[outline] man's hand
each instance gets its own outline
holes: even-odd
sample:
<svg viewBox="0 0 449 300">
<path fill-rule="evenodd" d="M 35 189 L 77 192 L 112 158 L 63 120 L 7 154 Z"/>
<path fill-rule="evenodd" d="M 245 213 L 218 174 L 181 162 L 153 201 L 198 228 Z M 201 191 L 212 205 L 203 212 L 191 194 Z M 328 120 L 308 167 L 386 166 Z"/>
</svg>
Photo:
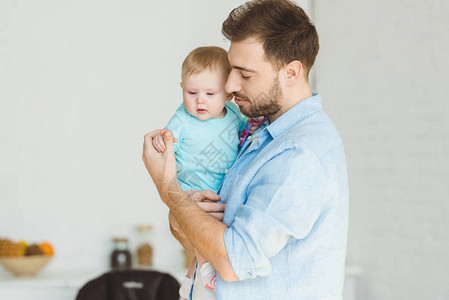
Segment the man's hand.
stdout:
<svg viewBox="0 0 449 300">
<path fill-rule="evenodd" d="M 164 193 L 168 191 L 168 185 L 178 185 L 174 189 L 177 193 L 180 189 L 176 179 L 177 172 L 176 163 L 173 148 L 173 135 L 171 131 L 167 130 L 155 130 L 145 135 L 144 139 L 143 154 L 142 160 L 143 159 L 145 166 L 153 180 L 161 196 L 161 199 L 168 199 Z M 153 145 L 153 141 L 157 135 L 161 135 L 165 144 L 165 151 L 162 153 L 158 152 Z"/>
<path fill-rule="evenodd" d="M 220 196 L 212 191 L 210 190 L 199 191 L 193 190 L 185 191 L 200 207 L 204 211 L 218 220 L 223 221 L 225 206 L 227 205 L 224 203 L 215 203 L 220 200 Z"/>
</svg>

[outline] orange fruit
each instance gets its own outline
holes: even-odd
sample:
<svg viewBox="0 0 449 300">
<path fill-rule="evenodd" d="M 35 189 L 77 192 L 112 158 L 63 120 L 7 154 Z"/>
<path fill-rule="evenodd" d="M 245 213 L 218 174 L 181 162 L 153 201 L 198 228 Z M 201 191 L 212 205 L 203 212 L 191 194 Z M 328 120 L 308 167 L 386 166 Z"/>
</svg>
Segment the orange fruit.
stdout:
<svg viewBox="0 0 449 300">
<path fill-rule="evenodd" d="M 28 244 L 23 240 L 21 240 L 17 243 L 20 245 L 24 248 L 27 248 L 28 246 Z"/>
<path fill-rule="evenodd" d="M 54 254 L 54 250 L 51 244 L 47 242 L 42 242 L 44 243 L 39 244 L 39 246 L 45 255 L 52 256 Z"/>
</svg>

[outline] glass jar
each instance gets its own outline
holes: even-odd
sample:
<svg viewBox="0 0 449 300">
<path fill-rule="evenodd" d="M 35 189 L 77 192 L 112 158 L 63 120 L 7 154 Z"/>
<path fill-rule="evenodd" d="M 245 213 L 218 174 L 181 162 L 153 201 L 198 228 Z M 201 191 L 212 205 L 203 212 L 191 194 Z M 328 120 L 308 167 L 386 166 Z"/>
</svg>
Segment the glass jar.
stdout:
<svg viewBox="0 0 449 300">
<path fill-rule="evenodd" d="M 136 255 L 137 257 L 138 265 L 142 267 L 148 267 L 153 266 L 153 250 L 151 234 L 152 232 L 152 225 L 140 225 L 136 227 L 138 232 L 137 239 L 138 237 Z"/>
<path fill-rule="evenodd" d="M 131 254 L 129 250 L 128 242 L 128 238 L 119 237 L 117 237 L 113 239 L 114 246 L 113 250 L 111 254 L 111 259 L 110 261 L 112 270 L 113 269 L 127 269 L 131 268 L 132 261 L 131 260 Z"/>
</svg>

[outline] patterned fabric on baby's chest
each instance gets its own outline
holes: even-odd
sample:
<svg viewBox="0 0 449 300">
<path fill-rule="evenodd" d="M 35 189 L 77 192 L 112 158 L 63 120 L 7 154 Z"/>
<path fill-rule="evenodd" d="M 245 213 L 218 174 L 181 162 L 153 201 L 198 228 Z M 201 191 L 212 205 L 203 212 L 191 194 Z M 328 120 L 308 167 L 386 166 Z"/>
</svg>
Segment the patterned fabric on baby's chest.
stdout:
<svg viewBox="0 0 449 300">
<path fill-rule="evenodd" d="M 230 167 L 236 157 L 238 149 L 238 127 L 234 124 L 230 124 L 229 126 L 225 126 L 217 131 L 217 128 L 206 128 L 201 132 L 201 136 L 198 136 L 198 132 L 188 132 L 183 139 L 183 144 L 185 155 L 190 156 L 191 160 L 197 164 L 196 169 L 218 174 L 225 172 L 225 169 Z"/>
<path fill-rule="evenodd" d="M 238 147 L 239 140 L 238 133 L 239 135 L 238 128 L 238 123 L 234 122 L 225 127 L 219 132 L 215 132 L 217 139 L 221 144 L 225 145 L 231 149 L 232 150 L 236 150 Z"/>
<path fill-rule="evenodd" d="M 195 160 L 200 168 L 204 168 L 206 170 L 219 172 L 225 165 L 225 168 L 230 165 L 233 161 L 231 155 L 222 149 L 223 144 L 213 140 L 205 143 L 199 148 L 199 152 L 197 152 L 193 155 Z"/>
</svg>

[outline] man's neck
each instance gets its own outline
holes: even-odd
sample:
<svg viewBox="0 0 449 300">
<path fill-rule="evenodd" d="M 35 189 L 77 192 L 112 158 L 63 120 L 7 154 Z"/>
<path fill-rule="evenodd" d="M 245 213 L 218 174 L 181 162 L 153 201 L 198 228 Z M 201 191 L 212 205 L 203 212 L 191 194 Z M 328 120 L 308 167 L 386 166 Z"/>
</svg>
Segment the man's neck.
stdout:
<svg viewBox="0 0 449 300">
<path fill-rule="evenodd" d="M 312 96 L 312 93 L 308 82 L 301 87 L 295 89 L 291 88 L 293 89 L 284 90 L 283 93 L 281 108 L 279 111 L 272 115 L 268 116 L 270 124 L 277 120 L 281 116 L 291 108 L 300 102 Z"/>
</svg>

